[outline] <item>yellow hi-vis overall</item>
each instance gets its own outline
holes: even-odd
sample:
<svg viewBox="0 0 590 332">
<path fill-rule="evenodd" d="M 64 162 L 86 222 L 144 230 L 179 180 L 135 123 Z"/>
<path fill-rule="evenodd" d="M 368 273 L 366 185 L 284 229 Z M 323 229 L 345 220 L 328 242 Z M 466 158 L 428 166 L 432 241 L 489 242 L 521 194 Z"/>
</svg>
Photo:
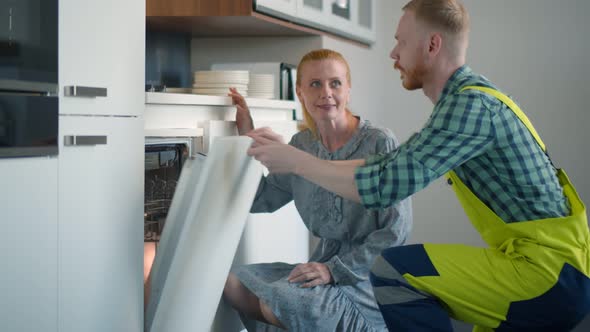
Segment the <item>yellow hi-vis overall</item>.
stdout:
<svg viewBox="0 0 590 332">
<path fill-rule="evenodd" d="M 436 330 L 449 332 L 452 328 L 440 318 L 445 312 L 453 318 L 474 324 L 474 331 L 549 331 L 554 332 L 571 330 L 590 310 L 590 241 L 585 207 L 564 171 L 558 170 L 557 176 L 570 203 L 571 215 L 564 217 L 506 223 L 478 198 L 459 178 L 453 171 L 448 173 L 449 180 L 468 217 L 490 248 L 481 248 L 457 244 L 428 244 L 391 248 L 390 252 L 384 251 L 377 260 L 372 270 L 371 278 L 381 310 L 389 328 L 402 331 Z M 392 276 L 398 273 L 420 294 L 431 295 L 438 304 L 440 314 L 429 305 L 421 306 L 420 301 L 402 303 L 393 296 L 381 295 L 378 286 L 385 288 L 402 287 Z M 494 96 L 507 105 L 527 127 L 543 150 L 545 146 L 523 112 L 508 97 L 493 89 L 476 86 L 469 86 L 462 89 L 475 89 Z M 391 269 L 389 265 L 381 263 L 388 259 L 392 262 L 401 257 L 412 257 L 404 261 L 419 267 L 418 261 L 430 260 L 433 273 L 411 273 Z M 380 303 L 395 303 L 387 308 Z M 404 316 L 411 311 L 414 316 Z"/>
</svg>

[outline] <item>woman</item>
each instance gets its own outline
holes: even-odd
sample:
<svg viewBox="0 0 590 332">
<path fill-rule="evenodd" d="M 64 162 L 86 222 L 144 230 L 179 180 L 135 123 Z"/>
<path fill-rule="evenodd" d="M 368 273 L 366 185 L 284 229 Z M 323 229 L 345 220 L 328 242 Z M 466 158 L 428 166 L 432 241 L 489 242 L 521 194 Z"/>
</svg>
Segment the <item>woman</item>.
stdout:
<svg viewBox="0 0 590 332">
<path fill-rule="evenodd" d="M 247 329 L 253 331 L 273 326 L 295 331 L 379 331 L 387 329 L 374 299 L 368 273 L 374 259 L 384 248 L 404 244 L 411 227 L 411 205 L 409 199 L 384 210 L 366 210 L 361 205 L 348 201 L 298 177 L 288 174 L 270 174 L 261 181 L 251 212 L 272 212 L 293 200 L 306 226 L 320 240 L 308 263 L 295 265 L 276 263 L 247 265 L 234 269 L 228 277 L 224 291 L 225 298 L 240 314 Z M 349 66 L 344 58 L 335 51 L 322 49 L 310 52 L 302 58 L 297 71 L 296 93 L 303 107 L 306 128 L 294 135 L 289 144 L 320 158 L 332 160 L 357 159 L 376 153 L 387 153 L 396 148 L 396 142 L 391 132 L 374 126 L 347 110 L 351 85 Z M 282 139 L 268 128 L 255 129 L 245 99 L 233 88 L 229 93 L 237 107 L 236 119 L 240 135 L 256 133 L 274 141 Z"/>
</svg>

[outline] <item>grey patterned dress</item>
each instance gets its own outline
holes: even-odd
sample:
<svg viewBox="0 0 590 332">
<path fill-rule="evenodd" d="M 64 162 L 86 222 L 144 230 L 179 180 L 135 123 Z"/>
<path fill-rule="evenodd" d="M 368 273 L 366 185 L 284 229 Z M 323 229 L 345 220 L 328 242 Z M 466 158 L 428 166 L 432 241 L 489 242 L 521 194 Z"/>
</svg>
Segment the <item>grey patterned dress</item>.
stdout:
<svg viewBox="0 0 590 332">
<path fill-rule="evenodd" d="M 403 244 L 411 229 L 411 201 L 407 199 L 389 208 L 380 210 L 367 210 L 359 204 L 346 200 L 294 174 L 271 174 L 261 181 L 251 212 L 273 212 L 292 200 L 308 229 L 320 240 L 309 261 L 327 264 L 334 280 L 333 284 L 317 286 L 313 288 L 300 288 L 298 284 L 288 282 L 287 277 L 295 265 L 280 263 L 255 264 L 237 267 L 233 271 L 245 286 L 270 307 L 279 320 L 291 331 L 386 331 L 386 326 L 374 299 L 371 285 L 368 279 L 368 273 L 374 259 L 383 249 Z M 361 119 L 356 132 L 344 146 L 332 153 L 307 130 L 295 134 L 289 144 L 320 158 L 330 160 L 359 159 L 379 152 L 386 153 L 396 148 L 396 139 L 389 130 L 378 128 Z M 250 320 L 243 320 L 248 331 L 275 330 L 271 326 Z"/>
</svg>

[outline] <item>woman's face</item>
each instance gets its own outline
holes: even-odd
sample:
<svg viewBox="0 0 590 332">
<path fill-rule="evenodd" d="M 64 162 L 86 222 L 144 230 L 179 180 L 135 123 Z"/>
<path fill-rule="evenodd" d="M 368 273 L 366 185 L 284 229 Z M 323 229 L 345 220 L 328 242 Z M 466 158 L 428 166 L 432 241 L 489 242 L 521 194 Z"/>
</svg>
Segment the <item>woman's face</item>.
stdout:
<svg viewBox="0 0 590 332">
<path fill-rule="evenodd" d="M 346 106 L 349 102 L 350 84 L 347 78 L 347 69 L 346 65 L 339 61 L 334 59 L 321 60 L 306 62 L 301 69 L 301 81 L 296 90 L 299 99 L 317 124 L 322 122 L 335 120 L 346 115 Z"/>
</svg>

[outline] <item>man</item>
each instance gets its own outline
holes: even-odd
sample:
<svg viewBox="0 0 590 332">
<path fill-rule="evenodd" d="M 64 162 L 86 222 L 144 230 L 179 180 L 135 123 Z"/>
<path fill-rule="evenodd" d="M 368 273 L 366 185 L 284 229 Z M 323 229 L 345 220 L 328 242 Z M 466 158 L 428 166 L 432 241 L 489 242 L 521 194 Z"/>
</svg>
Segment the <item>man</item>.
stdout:
<svg viewBox="0 0 590 332">
<path fill-rule="evenodd" d="M 590 242 L 585 208 L 564 172 L 554 168 L 538 135 L 522 111 L 490 82 L 465 65 L 469 28 L 468 13 L 458 0 L 412 0 L 405 7 L 396 32 L 397 44 L 390 54 L 407 90 L 421 89 L 435 105 L 432 115 L 423 128 L 391 154 L 370 157 L 364 160 L 337 163 L 318 160 L 302 152 L 277 144 L 263 134 L 252 133 L 256 142 L 249 152 L 274 172 L 292 172 L 369 208 L 392 204 L 422 189 L 436 179 L 448 173 L 449 180 L 472 223 L 490 247 L 482 248 L 451 244 L 427 244 L 403 246 L 385 250 L 372 267 L 371 278 L 377 302 L 390 330 L 401 331 L 453 331 L 448 316 L 474 324 L 477 331 L 565 331 L 573 328 L 590 310 Z"/>
</svg>

